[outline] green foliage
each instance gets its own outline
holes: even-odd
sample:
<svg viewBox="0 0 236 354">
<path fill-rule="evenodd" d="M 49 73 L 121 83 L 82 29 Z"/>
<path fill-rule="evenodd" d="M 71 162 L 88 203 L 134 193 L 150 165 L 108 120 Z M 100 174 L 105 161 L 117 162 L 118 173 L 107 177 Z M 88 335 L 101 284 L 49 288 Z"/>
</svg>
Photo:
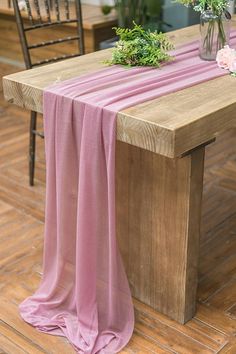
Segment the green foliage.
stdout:
<svg viewBox="0 0 236 354">
<path fill-rule="evenodd" d="M 101 5 L 101 10 L 104 15 L 107 15 L 111 13 L 113 7 L 109 5 L 103 5 L 102 7 Z"/>
<path fill-rule="evenodd" d="M 157 33 L 157 31 L 152 32 L 149 30 L 145 31 L 143 27 L 134 23 L 134 27 L 132 29 L 124 28 L 115 28 L 117 34 L 120 38 L 112 52 L 112 59 L 108 62 L 111 64 L 118 64 L 130 66 L 154 66 L 158 67 L 164 62 L 171 60 L 171 56 L 166 52 L 174 48 L 166 35 L 162 33 Z"/>
<path fill-rule="evenodd" d="M 228 0 L 177 0 L 174 2 L 177 2 L 189 7 L 190 6 L 192 6 L 195 11 L 199 11 L 202 12 L 206 10 L 212 10 L 212 11 L 215 15 L 220 16 L 224 13 L 226 13 L 227 16 L 229 14 L 227 10 L 228 4 Z"/>
</svg>

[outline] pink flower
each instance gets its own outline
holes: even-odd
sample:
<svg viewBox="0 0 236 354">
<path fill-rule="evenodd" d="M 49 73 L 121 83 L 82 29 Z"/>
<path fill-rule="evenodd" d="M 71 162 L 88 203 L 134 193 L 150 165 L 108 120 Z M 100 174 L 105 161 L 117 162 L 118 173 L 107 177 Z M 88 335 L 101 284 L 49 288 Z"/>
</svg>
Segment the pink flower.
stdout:
<svg viewBox="0 0 236 354">
<path fill-rule="evenodd" d="M 229 65 L 229 71 L 231 72 L 235 72 L 236 74 L 236 51 L 235 54 L 234 58 L 232 58 L 232 60 Z"/>
<path fill-rule="evenodd" d="M 224 69 L 232 71 L 231 70 L 231 68 L 235 68 L 234 71 L 236 70 L 236 62 L 235 64 L 236 58 L 236 51 L 228 46 L 227 44 L 223 49 L 219 50 L 217 54 L 216 59 L 218 66 Z"/>
</svg>

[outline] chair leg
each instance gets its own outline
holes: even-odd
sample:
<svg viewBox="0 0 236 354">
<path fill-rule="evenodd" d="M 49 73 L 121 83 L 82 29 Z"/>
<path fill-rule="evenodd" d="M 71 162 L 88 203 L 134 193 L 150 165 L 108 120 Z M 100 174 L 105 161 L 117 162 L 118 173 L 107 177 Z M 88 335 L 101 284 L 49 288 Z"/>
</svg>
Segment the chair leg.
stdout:
<svg viewBox="0 0 236 354">
<path fill-rule="evenodd" d="M 35 133 L 37 124 L 37 113 L 32 111 L 31 110 L 30 128 L 30 132 L 29 151 L 29 182 L 30 186 L 33 186 L 34 184 L 34 179 L 35 161 L 35 155 L 36 141 L 36 137 Z"/>
<path fill-rule="evenodd" d="M 49 0 L 49 7 L 51 11 L 53 8 L 53 0 Z"/>
</svg>

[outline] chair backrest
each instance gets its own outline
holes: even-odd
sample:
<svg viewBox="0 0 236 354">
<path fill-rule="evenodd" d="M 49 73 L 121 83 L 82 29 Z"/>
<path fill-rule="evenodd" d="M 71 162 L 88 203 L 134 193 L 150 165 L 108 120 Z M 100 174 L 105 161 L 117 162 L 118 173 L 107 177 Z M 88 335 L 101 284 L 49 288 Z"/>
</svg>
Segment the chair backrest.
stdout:
<svg viewBox="0 0 236 354">
<path fill-rule="evenodd" d="M 80 0 L 55 0 L 13 0 L 15 15 L 25 63 L 27 69 L 40 65 L 58 61 L 64 59 L 70 58 L 84 54 L 84 46 L 82 22 L 81 5 Z M 75 23 L 75 36 L 70 36 L 34 43 L 29 43 L 28 38 L 28 33 L 36 30 L 45 29 L 71 23 Z M 46 58 L 43 60 L 33 62 L 32 57 L 32 50 L 39 48 L 70 41 L 78 41 L 78 45 L 76 53 L 58 56 L 51 58 Z"/>
</svg>

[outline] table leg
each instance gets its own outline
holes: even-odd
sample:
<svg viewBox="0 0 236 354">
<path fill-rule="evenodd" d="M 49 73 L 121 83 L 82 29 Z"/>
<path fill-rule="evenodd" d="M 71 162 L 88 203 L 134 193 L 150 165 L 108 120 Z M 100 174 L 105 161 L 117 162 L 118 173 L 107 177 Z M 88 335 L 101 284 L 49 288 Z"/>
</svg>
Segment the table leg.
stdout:
<svg viewBox="0 0 236 354">
<path fill-rule="evenodd" d="M 133 296 L 138 299 L 179 322 L 184 323 L 193 317 L 195 312 L 199 247 L 200 226 L 204 163 L 204 147 L 199 148 L 182 158 L 174 159 L 167 158 L 139 148 L 117 141 L 116 160 L 116 196 L 117 234 L 120 248 Z"/>
</svg>

